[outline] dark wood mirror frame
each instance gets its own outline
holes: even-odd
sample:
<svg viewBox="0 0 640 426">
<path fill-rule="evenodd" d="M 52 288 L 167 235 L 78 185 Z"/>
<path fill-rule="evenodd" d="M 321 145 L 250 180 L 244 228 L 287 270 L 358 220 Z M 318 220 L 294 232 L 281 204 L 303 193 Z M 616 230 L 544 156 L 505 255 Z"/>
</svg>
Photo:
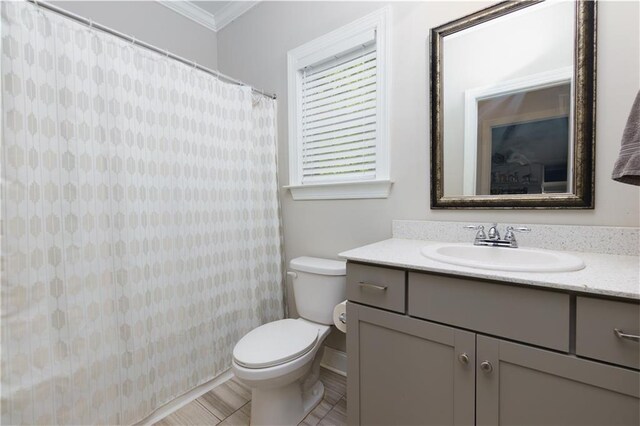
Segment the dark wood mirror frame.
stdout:
<svg viewBox="0 0 640 426">
<path fill-rule="evenodd" d="M 574 133 L 573 194 L 499 195 L 489 195 L 444 197 L 443 152 L 443 70 L 442 66 L 443 50 L 443 40 L 446 36 L 540 2 L 543 0 L 530 1 L 505 1 L 432 29 L 430 40 L 430 86 L 431 184 L 431 209 L 594 209 L 595 161 L 596 66 L 596 1 L 586 0 L 576 0 L 576 6 L 574 73 L 575 94 L 572 100 L 575 110 L 573 128 Z"/>
</svg>

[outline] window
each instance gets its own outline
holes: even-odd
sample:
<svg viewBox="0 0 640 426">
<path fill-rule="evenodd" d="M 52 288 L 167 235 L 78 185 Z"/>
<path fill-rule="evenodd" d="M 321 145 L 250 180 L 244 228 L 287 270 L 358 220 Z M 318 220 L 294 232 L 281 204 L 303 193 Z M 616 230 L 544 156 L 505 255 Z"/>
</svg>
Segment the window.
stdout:
<svg viewBox="0 0 640 426">
<path fill-rule="evenodd" d="M 387 24 L 389 9 L 385 8 L 288 52 L 289 104 L 289 159 L 290 189 L 294 200 L 358 198 L 387 198 L 390 189 L 387 123 L 387 87 L 388 70 L 386 63 L 388 52 Z"/>
</svg>

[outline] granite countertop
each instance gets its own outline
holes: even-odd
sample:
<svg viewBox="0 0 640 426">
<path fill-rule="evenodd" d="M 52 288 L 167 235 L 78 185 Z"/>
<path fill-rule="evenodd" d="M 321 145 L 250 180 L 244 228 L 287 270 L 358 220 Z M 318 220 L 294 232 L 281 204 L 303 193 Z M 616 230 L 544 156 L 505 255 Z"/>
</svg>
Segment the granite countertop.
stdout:
<svg viewBox="0 0 640 426">
<path fill-rule="evenodd" d="M 487 270 L 453 265 L 432 260 L 422 255 L 420 251 L 423 246 L 437 243 L 433 241 L 393 238 L 339 253 L 340 257 L 348 260 L 440 273 L 527 285 L 592 294 L 640 300 L 640 258 L 636 256 L 562 251 L 580 257 L 587 266 L 582 270 L 570 272 L 514 272 Z"/>
</svg>

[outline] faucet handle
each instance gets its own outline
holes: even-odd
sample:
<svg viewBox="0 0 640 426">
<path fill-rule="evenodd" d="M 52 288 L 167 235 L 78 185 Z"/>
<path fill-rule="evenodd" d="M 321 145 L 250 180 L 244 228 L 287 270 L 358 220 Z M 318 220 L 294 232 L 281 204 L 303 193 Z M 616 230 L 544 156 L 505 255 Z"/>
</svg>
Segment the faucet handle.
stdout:
<svg viewBox="0 0 640 426">
<path fill-rule="evenodd" d="M 477 232 L 475 238 L 478 239 L 486 239 L 486 235 L 484 231 L 484 226 L 482 225 L 468 225 L 464 226 L 464 229 L 476 230 Z"/>
<path fill-rule="evenodd" d="M 531 232 L 531 228 L 527 227 L 517 227 L 509 226 L 506 228 L 508 233 L 510 231 L 521 232 Z"/>
<path fill-rule="evenodd" d="M 506 231 L 505 240 L 510 241 L 515 241 L 515 237 L 514 232 L 531 232 L 531 228 L 527 227 L 519 227 L 507 226 Z"/>
</svg>

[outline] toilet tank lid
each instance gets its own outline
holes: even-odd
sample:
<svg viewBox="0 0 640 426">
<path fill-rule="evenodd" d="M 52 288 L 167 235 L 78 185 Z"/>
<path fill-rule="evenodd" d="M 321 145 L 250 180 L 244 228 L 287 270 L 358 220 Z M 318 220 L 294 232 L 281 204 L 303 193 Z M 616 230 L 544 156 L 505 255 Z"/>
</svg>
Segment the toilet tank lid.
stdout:
<svg viewBox="0 0 640 426">
<path fill-rule="evenodd" d="M 312 273 L 324 275 L 331 275 L 335 276 L 346 275 L 346 261 L 303 256 L 302 257 L 295 258 L 290 261 L 290 268 L 296 271 Z"/>
</svg>

